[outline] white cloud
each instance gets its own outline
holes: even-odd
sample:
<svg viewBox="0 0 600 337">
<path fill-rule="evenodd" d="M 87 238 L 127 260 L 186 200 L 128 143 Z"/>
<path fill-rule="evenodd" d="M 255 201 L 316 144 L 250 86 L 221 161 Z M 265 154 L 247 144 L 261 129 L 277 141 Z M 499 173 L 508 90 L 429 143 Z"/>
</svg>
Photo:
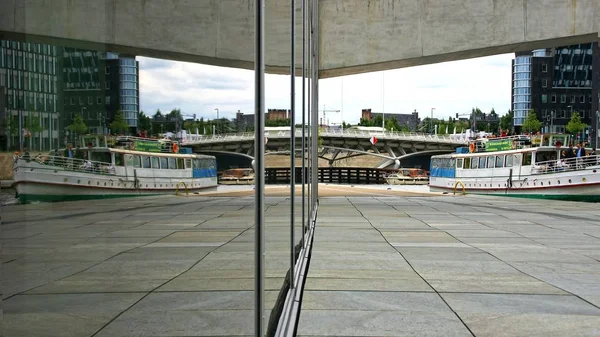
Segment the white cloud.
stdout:
<svg viewBox="0 0 600 337">
<path fill-rule="evenodd" d="M 428 65 L 383 72 L 363 74 L 323 80 L 319 81 L 319 110 L 343 110 L 344 121 L 357 123 L 363 108 L 392 113 L 409 113 L 416 109 L 422 118 L 430 115 L 431 108 L 435 108 L 434 116 L 444 118 L 460 113 L 466 113 L 476 106 L 486 112 L 494 108 L 501 115 L 510 108 L 511 88 L 511 61 L 513 53 L 482 58 Z M 253 71 L 226 68 L 189 63 L 150 59 L 140 57 L 140 91 L 141 107 L 148 114 L 153 114 L 157 108 L 167 112 L 174 108 L 181 108 L 184 113 L 190 115 L 196 113 L 197 117 L 216 118 L 216 113 L 214 109 L 218 108 L 221 116 L 232 118 L 238 110 L 247 114 L 254 113 Z M 290 105 L 290 77 L 281 75 L 266 75 L 265 92 L 266 108 L 288 109 Z M 296 79 L 297 115 L 301 113 L 301 79 Z M 329 112 L 327 117 L 331 123 L 340 123 L 341 114 Z"/>
</svg>

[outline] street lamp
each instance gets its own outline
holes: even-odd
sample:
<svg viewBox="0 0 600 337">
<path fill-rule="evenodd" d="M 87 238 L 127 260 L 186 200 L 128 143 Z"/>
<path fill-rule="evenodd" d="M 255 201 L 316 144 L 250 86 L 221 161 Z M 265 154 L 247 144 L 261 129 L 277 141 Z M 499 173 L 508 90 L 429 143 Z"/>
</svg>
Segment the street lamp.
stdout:
<svg viewBox="0 0 600 337">
<path fill-rule="evenodd" d="M 217 114 L 217 119 L 216 123 L 218 127 L 219 121 L 219 109 L 217 108 L 213 109 L 216 110 Z"/>
<path fill-rule="evenodd" d="M 430 132 L 433 133 L 433 112 L 435 109 L 436 108 L 431 108 L 431 112 L 430 125 L 430 130 L 431 128 Z"/>
</svg>

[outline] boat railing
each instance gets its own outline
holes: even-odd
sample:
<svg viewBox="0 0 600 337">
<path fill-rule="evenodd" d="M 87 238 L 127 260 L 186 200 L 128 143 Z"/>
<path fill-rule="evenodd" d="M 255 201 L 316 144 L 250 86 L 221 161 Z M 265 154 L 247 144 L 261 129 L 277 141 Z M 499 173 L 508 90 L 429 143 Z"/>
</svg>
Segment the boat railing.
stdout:
<svg viewBox="0 0 600 337">
<path fill-rule="evenodd" d="M 596 155 L 591 155 L 589 156 L 580 157 L 572 158 L 565 158 L 557 160 L 551 160 L 547 161 L 537 162 L 532 166 L 531 174 L 542 174 L 577 171 L 586 169 L 587 167 L 600 165 L 600 156 Z"/>
<path fill-rule="evenodd" d="M 18 158 L 27 161 L 33 161 L 39 164 L 62 168 L 63 170 L 108 175 L 114 175 L 116 174 L 114 166 L 109 163 L 76 158 L 70 158 L 62 156 L 41 155 L 41 154 L 35 157 L 21 156 Z"/>
</svg>

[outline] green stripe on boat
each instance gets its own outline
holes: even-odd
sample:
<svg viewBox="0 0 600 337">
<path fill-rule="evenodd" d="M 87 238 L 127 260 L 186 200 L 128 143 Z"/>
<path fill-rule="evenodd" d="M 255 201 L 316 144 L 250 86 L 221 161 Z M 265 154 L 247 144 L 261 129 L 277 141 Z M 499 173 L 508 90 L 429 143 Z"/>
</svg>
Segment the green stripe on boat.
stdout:
<svg viewBox="0 0 600 337">
<path fill-rule="evenodd" d="M 174 191 L 173 193 L 155 193 L 133 194 L 117 194 L 95 195 L 57 195 L 23 194 L 19 195 L 19 199 L 20 203 L 24 204 L 34 202 L 51 202 L 74 201 L 83 200 L 106 199 L 122 198 L 133 197 L 154 196 L 161 195 L 174 195 Z"/>
</svg>

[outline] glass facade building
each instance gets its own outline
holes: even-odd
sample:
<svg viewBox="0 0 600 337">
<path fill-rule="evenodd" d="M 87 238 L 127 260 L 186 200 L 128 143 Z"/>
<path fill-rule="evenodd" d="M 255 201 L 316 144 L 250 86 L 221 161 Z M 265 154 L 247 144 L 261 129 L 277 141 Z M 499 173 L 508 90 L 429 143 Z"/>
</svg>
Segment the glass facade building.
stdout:
<svg viewBox="0 0 600 337">
<path fill-rule="evenodd" d="M 596 121 L 592 118 L 595 113 L 593 108 L 592 89 L 594 81 L 593 63 L 595 58 L 599 57 L 596 43 L 587 43 L 553 48 L 536 50 L 529 52 L 517 53 L 513 61 L 512 78 L 512 108 L 514 112 L 514 126 L 518 130 L 527 117 L 528 111 L 533 110 L 543 125 L 542 132 L 565 132 L 567 123 L 571 118 L 573 112 L 578 112 L 585 124 L 591 125 Z M 578 135 L 583 139 L 583 135 Z"/>
<path fill-rule="evenodd" d="M 21 150 L 26 148 L 32 150 L 48 150 L 58 146 L 58 136 L 59 96 L 58 50 L 56 46 L 35 43 L 0 40 L 0 89 L 3 102 L 1 103 L 0 146 L 3 150 Z"/>
<path fill-rule="evenodd" d="M 120 76 L 119 81 L 120 85 L 119 100 L 123 117 L 127 122 L 129 126 L 133 128 L 137 127 L 139 107 L 139 99 L 138 66 L 136 60 L 133 58 L 124 57 L 119 59 L 119 72 Z"/>
<path fill-rule="evenodd" d="M 522 125 L 526 117 L 528 112 L 531 108 L 531 62 L 532 58 L 531 55 L 520 55 L 522 56 L 517 56 L 513 62 L 512 96 L 513 102 L 512 107 L 514 114 L 514 126 Z"/>
<path fill-rule="evenodd" d="M 91 133 L 110 133 L 110 125 L 115 115 L 119 110 L 130 128 L 130 132 L 135 134 L 137 126 L 137 116 L 139 109 L 139 86 L 138 81 L 139 65 L 134 56 L 121 55 L 117 53 L 82 50 L 67 48 L 63 48 L 63 66 L 65 85 L 64 109 L 66 113 L 63 122 L 64 133 L 68 135 L 67 128 L 76 114 L 81 114 Z"/>
</svg>

